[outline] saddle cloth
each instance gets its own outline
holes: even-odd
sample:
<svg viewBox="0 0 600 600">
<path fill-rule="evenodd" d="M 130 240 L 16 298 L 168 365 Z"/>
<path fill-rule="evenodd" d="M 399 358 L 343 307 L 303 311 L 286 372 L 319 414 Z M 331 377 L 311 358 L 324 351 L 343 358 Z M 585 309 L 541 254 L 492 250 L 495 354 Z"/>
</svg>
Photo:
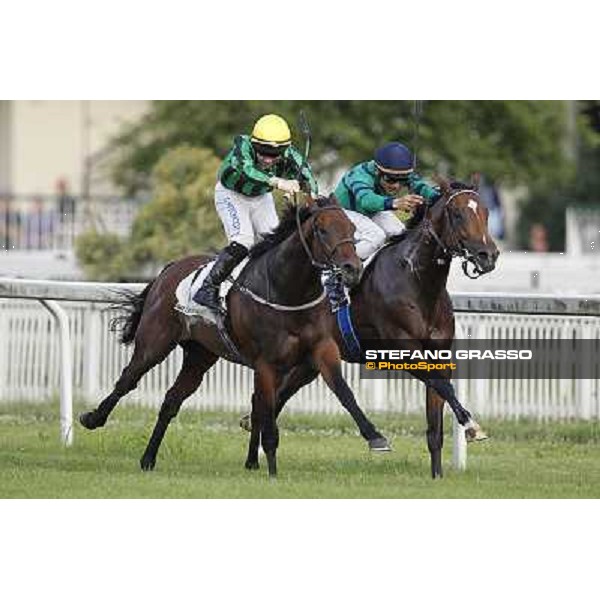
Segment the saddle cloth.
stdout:
<svg viewBox="0 0 600 600">
<path fill-rule="evenodd" d="M 387 247 L 396 243 L 406 236 L 408 230 L 406 230 L 399 234 L 388 240 L 373 253 L 363 261 L 363 273 L 367 268 L 375 259 L 382 250 Z"/>
<path fill-rule="evenodd" d="M 194 306 L 193 297 L 202 284 L 216 260 L 213 260 L 201 267 L 197 278 L 193 281 L 197 271 L 193 271 L 179 283 L 176 289 L 176 298 L 179 306 L 183 308 Z M 229 278 L 222 283 L 219 290 L 219 295 L 221 303 L 225 306 L 225 300 L 232 286 L 232 280 L 235 281 L 248 262 L 250 257 L 246 257 L 233 271 Z"/>
</svg>

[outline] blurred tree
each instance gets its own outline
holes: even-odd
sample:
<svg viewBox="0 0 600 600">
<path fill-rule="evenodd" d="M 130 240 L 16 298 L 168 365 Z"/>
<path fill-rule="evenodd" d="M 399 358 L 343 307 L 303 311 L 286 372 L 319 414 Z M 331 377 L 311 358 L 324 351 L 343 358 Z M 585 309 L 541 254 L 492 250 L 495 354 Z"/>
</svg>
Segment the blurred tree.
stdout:
<svg viewBox="0 0 600 600">
<path fill-rule="evenodd" d="M 211 251 L 221 247 L 226 241 L 214 205 L 214 188 L 216 175 L 220 162 L 210 150 L 181 146 L 164 153 L 152 169 L 152 200 L 142 207 L 133 224 L 131 236 L 124 241 L 113 234 L 104 234 L 94 231 L 84 233 L 77 241 L 77 256 L 89 277 L 101 280 L 114 280 L 135 275 L 148 268 L 155 271 L 169 261 L 188 255 Z"/>
<path fill-rule="evenodd" d="M 529 195 L 520 205 L 520 216 L 517 227 L 517 242 L 520 249 L 528 249 L 531 227 L 535 223 L 543 224 L 547 231 L 551 251 L 565 251 L 565 211 L 568 206 L 600 207 L 600 101 L 578 101 L 575 106 L 578 121 L 575 144 L 576 162 L 574 169 L 574 177 L 561 179 L 557 182 L 542 180 L 532 182 Z"/>
<path fill-rule="evenodd" d="M 75 254 L 88 279 L 96 281 L 119 281 L 132 272 L 133 268 L 126 244 L 117 234 L 99 232 L 95 229 L 90 229 L 77 237 L 75 247 Z"/>
<path fill-rule="evenodd" d="M 130 192 L 147 189 L 151 170 L 167 149 L 183 144 L 208 148 L 223 157 L 235 134 L 250 131 L 253 123 L 261 114 L 272 112 L 280 114 L 290 122 L 297 145 L 304 147 L 296 123 L 299 110 L 304 109 L 312 128 L 313 140 L 311 159 L 317 172 L 325 173 L 369 158 L 377 145 L 396 139 L 413 146 L 414 125 L 412 101 L 353 101 L 155 101 L 147 117 L 123 132 L 113 143 L 118 151 L 114 173 L 116 181 Z M 420 169 L 426 173 L 443 166 L 453 176 L 464 179 L 473 171 L 484 172 L 491 180 L 508 184 L 529 184 L 533 181 L 543 180 L 551 184 L 569 177 L 569 165 L 564 160 L 562 148 L 566 115 L 563 103 L 548 101 L 425 101 L 419 132 L 418 156 Z"/>
</svg>

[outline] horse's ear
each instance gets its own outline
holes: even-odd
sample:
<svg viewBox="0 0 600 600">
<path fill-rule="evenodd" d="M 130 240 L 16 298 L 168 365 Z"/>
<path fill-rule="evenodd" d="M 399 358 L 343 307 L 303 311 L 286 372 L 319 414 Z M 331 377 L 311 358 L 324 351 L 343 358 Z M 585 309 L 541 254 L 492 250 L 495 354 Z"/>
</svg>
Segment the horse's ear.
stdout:
<svg viewBox="0 0 600 600">
<path fill-rule="evenodd" d="M 329 195 L 328 199 L 329 205 L 332 206 L 341 206 L 341 204 L 339 202 L 339 201 L 333 192 Z"/>
<path fill-rule="evenodd" d="M 313 197 L 312 194 L 308 193 L 303 193 L 305 194 L 298 194 L 298 196 L 302 197 L 304 202 L 304 204 L 307 208 L 312 209 L 316 202 L 316 198 Z"/>
<path fill-rule="evenodd" d="M 451 190 L 449 181 L 445 178 L 438 174 L 434 174 L 432 178 L 435 182 L 440 188 L 444 196 L 450 195 Z"/>
<path fill-rule="evenodd" d="M 475 191 L 479 191 L 479 189 L 481 181 L 481 173 L 477 172 L 471 174 L 471 184 L 473 188 Z"/>
</svg>

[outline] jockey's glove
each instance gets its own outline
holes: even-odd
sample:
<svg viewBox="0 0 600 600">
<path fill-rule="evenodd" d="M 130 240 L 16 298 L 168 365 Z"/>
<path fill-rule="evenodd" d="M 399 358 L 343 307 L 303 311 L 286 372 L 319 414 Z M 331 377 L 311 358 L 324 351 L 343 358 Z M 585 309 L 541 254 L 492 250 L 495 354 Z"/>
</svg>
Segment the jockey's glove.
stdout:
<svg viewBox="0 0 600 600">
<path fill-rule="evenodd" d="M 423 198 L 420 196 L 412 194 L 409 194 L 399 198 L 395 198 L 392 205 L 394 209 L 403 211 L 411 213 L 419 206 L 423 203 Z"/>
<path fill-rule="evenodd" d="M 280 190 L 285 193 L 292 194 L 300 192 L 300 183 L 296 180 L 290 180 L 274 177 L 269 180 L 269 184 L 274 188 Z"/>
</svg>

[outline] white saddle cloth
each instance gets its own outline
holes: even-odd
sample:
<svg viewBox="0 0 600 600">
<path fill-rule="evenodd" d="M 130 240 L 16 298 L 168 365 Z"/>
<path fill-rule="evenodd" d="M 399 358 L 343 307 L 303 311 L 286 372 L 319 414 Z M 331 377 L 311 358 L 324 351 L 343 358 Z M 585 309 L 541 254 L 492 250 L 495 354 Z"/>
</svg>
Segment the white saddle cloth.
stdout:
<svg viewBox="0 0 600 600">
<path fill-rule="evenodd" d="M 377 250 L 366 258 L 363 262 L 363 271 L 371 264 L 382 250 L 389 245 L 391 245 L 389 241 L 378 248 L 377 249 Z"/>
<path fill-rule="evenodd" d="M 196 306 L 193 297 L 202 284 L 210 270 L 213 266 L 215 262 L 214 260 L 201 267 L 200 273 L 196 279 L 192 284 L 196 271 L 191 273 L 179 283 L 176 289 L 176 298 L 179 305 L 183 308 Z M 227 280 L 221 285 L 219 291 L 219 296 L 223 304 L 232 286 L 230 281 Z M 230 277 L 235 281 L 249 260 L 247 256 L 233 271 Z"/>
</svg>

